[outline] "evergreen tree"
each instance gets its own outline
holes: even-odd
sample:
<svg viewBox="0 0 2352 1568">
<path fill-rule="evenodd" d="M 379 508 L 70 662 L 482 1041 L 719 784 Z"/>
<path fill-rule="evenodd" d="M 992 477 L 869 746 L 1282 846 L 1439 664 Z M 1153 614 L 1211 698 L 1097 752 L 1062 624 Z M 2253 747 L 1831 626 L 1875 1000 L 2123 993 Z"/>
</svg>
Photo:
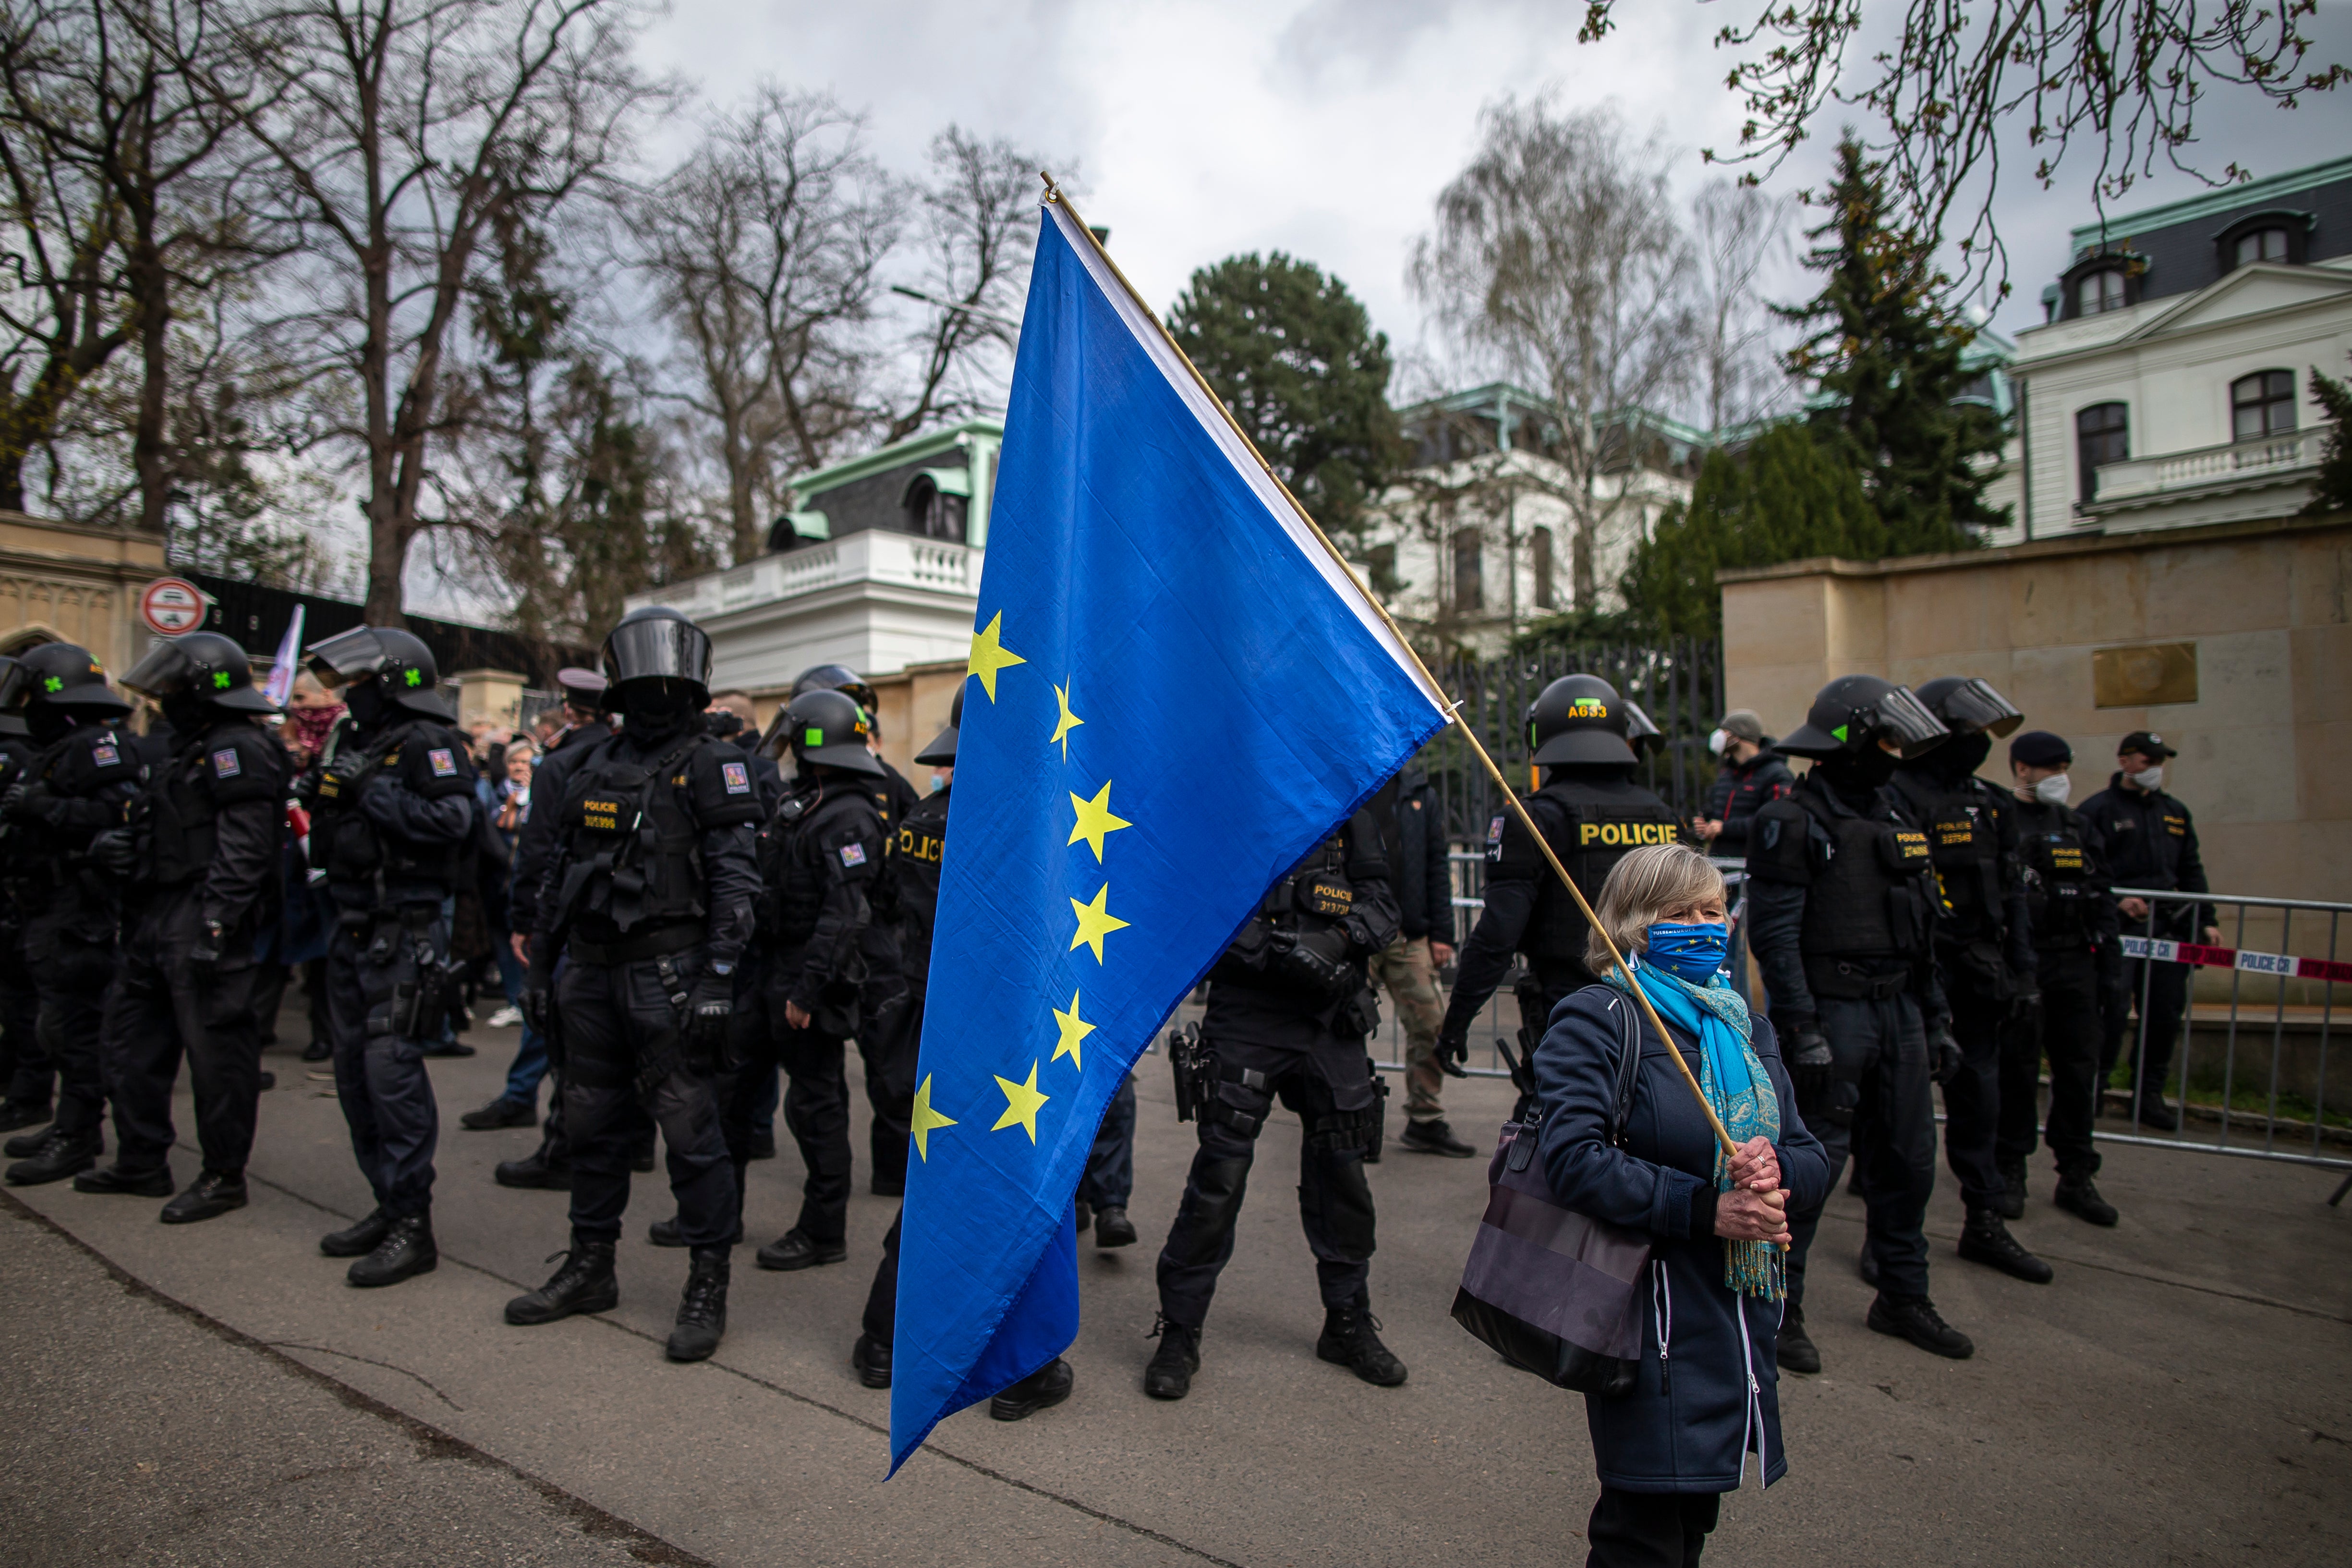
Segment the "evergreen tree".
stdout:
<svg viewBox="0 0 2352 1568">
<path fill-rule="evenodd" d="M 1402 447 L 1397 422 L 1385 396 L 1392 365 L 1386 335 L 1371 331 L 1367 312 L 1341 281 L 1312 265 L 1278 253 L 1239 255 L 1195 272 L 1169 316 L 1169 331 L 1273 468 L 1318 522 L 1335 536 L 1353 531 L 1363 521 L 1363 508 L 1395 468 Z"/>
<path fill-rule="evenodd" d="M 2312 497 L 2303 513 L 2314 516 L 2352 510 L 2352 387 L 2322 374 L 2314 366 L 2311 370 L 2311 395 L 2325 410 L 2333 426 L 2325 444 Z"/>
<path fill-rule="evenodd" d="M 1888 553 L 1888 531 L 1865 499 L 1862 479 L 1832 437 L 1801 421 L 1776 423 L 1742 453 L 1716 450 L 1706 458 L 1688 503 L 1671 509 L 1636 549 L 1621 586 L 1632 616 L 1647 630 L 1658 636 L 1715 636 L 1720 629 L 1720 595 L 1714 580 L 1717 571 L 1761 566 L 1821 556 L 1874 559 Z"/>
<path fill-rule="evenodd" d="M 2005 521 L 2005 514 L 1986 505 L 1982 494 L 2003 440 L 1999 416 L 1979 404 L 1955 402 L 1968 378 L 1959 363 L 1974 331 L 1939 302 L 1949 281 L 1932 263 L 1936 239 L 1895 227 L 1883 173 L 1850 134 L 1838 149 L 1836 178 L 1820 203 L 1829 216 L 1808 235 L 1816 243 L 1805 264 L 1823 279 L 1813 300 L 1779 312 L 1811 331 L 1787 356 L 1790 371 L 1816 384 L 1813 420 L 1862 475 L 1864 491 L 1885 527 L 1885 554 L 1902 555 L 1964 549 L 1979 542 L 1974 531 Z"/>
</svg>

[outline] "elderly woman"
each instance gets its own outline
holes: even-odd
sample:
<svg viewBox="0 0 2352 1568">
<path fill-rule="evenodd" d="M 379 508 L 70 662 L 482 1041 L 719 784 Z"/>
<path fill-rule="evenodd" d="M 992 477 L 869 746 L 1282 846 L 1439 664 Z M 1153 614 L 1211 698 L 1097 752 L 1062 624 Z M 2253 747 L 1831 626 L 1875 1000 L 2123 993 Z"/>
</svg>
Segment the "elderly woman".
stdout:
<svg viewBox="0 0 2352 1568">
<path fill-rule="evenodd" d="M 1785 1295 L 1783 1256 L 1788 1211 L 1822 1202 L 1830 1178 L 1824 1150 L 1799 1120 L 1773 1032 L 1722 975 L 1728 938 L 1724 879 L 1700 853 L 1678 844 L 1636 848 L 1611 870 L 1595 911 L 1633 971 L 1617 972 L 1596 934 L 1587 960 L 1607 981 L 1572 994 L 1554 1010 L 1535 1058 L 1543 1167 L 1558 1201 L 1575 1211 L 1647 1235 L 1653 1246 L 1643 1308 L 1643 1353 L 1630 1394 L 1586 1396 L 1601 1491 L 1589 1524 L 1590 1564 L 1694 1565 L 1717 1518 L 1720 1494 L 1740 1485 L 1752 1452 L 1761 1486 L 1785 1473 L 1777 1414 L 1775 1340 Z M 1622 1008 L 1638 984 L 1673 1036 L 1671 1046 L 1641 1016 L 1637 1079 L 1622 1148 L 1608 1140 L 1620 1037 L 1611 988 Z M 1727 1159 L 1670 1049 L 1676 1050 L 1740 1150 Z"/>
</svg>

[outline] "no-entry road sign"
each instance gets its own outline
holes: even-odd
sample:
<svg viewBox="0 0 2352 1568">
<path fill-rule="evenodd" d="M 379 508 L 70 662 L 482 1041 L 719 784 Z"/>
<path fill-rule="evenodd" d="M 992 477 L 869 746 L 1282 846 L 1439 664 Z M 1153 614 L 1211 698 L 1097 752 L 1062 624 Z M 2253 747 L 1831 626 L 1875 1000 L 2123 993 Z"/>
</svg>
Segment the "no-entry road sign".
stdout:
<svg viewBox="0 0 2352 1568">
<path fill-rule="evenodd" d="M 208 610 L 208 601 L 200 588 L 184 579 L 167 577 L 151 582 L 142 591 L 139 599 L 139 613 L 147 626 L 160 636 L 172 637 L 193 631 L 201 626 Z"/>
</svg>

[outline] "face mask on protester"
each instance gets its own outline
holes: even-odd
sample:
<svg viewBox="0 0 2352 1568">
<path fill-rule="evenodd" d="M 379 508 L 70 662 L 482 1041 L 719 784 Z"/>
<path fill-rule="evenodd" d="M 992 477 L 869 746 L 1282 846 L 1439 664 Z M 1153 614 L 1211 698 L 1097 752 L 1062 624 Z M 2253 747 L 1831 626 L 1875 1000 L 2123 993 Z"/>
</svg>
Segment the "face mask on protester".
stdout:
<svg viewBox="0 0 2352 1568">
<path fill-rule="evenodd" d="M 1728 740 L 1727 732 L 1719 728 L 1711 731 L 1707 738 L 1707 750 L 1710 754 L 1719 758 L 1724 754 Z"/>
<path fill-rule="evenodd" d="M 1649 927 L 1643 960 L 1692 984 L 1703 984 L 1722 967 L 1727 953 L 1728 928 L 1725 922 L 1691 923 L 1658 922 Z"/>
<path fill-rule="evenodd" d="M 2053 805 L 2064 805 L 2071 795 L 2071 779 L 2066 773 L 2056 773 L 2038 781 L 2033 786 L 2033 793 L 2042 802 Z"/>
<path fill-rule="evenodd" d="M 949 775 L 935 770 L 930 775 L 930 793 L 938 793 L 949 787 Z"/>
<path fill-rule="evenodd" d="M 2161 788 L 2165 771 L 2162 764 L 2158 763 L 2137 773 L 2129 773 L 2125 775 L 2127 781 L 2139 789 L 2152 794 Z"/>
</svg>

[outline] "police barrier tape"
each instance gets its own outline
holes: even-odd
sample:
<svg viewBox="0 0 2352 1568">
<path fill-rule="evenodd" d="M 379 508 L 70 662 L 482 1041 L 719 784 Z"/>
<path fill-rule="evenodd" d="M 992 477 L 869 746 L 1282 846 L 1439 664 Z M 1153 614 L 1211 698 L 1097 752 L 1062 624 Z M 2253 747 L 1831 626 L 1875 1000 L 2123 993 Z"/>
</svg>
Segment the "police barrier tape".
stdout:
<svg viewBox="0 0 2352 1568">
<path fill-rule="evenodd" d="M 2223 947 L 2125 935 L 2120 938 L 2120 949 L 2126 957 L 2195 966 L 2221 968 L 2286 977 L 2352 984 L 2352 963 L 2284 954 L 2265 953 Z"/>
</svg>

